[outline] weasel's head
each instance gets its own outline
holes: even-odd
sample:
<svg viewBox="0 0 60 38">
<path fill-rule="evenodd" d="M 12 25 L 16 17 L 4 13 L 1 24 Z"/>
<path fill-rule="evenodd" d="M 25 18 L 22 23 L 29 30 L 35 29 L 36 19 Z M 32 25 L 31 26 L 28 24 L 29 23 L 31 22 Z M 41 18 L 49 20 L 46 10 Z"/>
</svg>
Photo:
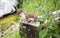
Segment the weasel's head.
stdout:
<svg viewBox="0 0 60 38">
<path fill-rule="evenodd" d="M 17 13 L 21 14 L 22 12 L 23 14 L 23 10 L 21 9 L 17 9 Z"/>
<path fill-rule="evenodd" d="M 22 20 L 25 20 L 26 18 L 23 10 L 21 9 L 17 9 L 17 13 L 20 15 Z"/>
</svg>

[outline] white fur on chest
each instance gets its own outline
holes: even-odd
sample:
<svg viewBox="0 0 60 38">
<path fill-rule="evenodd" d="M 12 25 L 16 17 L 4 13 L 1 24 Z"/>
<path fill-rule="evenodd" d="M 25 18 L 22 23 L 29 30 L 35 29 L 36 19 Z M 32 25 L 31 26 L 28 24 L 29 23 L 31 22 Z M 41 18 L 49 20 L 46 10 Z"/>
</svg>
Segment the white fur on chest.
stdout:
<svg viewBox="0 0 60 38">
<path fill-rule="evenodd" d="M 19 14 L 21 15 L 21 19 L 26 19 L 25 14 L 23 13 Z"/>
</svg>

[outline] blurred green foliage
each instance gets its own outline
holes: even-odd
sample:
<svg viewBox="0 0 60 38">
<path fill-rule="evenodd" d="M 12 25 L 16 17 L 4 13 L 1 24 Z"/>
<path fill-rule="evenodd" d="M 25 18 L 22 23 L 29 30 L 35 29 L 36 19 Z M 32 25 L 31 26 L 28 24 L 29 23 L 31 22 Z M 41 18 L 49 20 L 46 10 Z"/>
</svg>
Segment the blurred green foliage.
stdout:
<svg viewBox="0 0 60 38">
<path fill-rule="evenodd" d="M 45 20 L 49 20 L 45 23 L 39 25 L 41 26 L 37 27 L 39 28 L 39 38 L 60 38 L 60 28 L 57 24 L 57 23 L 54 22 L 52 16 L 51 17 L 51 12 L 56 11 L 54 10 L 59 10 L 60 8 L 60 0 L 25 0 L 27 1 L 23 1 L 22 8 L 25 12 L 32 12 L 38 15 L 44 15 L 44 18 L 42 18 L 45 22 Z M 19 35 L 17 36 L 17 35 L 13 37 L 15 38 L 20 38 Z M 15 18 L 11 20 L 13 20 L 16 18 L 14 17 Z M 10 22 L 9 20 L 7 23 Z M 18 34 L 17 31 L 16 34 Z M 10 33 L 9 36 L 10 38 Z M 4 21 L 3 19 L 2 21 Z M 6 36 L 5 38 L 7 38 Z M 11 16 L 11 18 L 12 18 L 12 17 Z M 41 19 L 40 18 L 40 20 L 41 20 Z M 1 21 L 0 20 L 0 22 L 1 22 Z M 12 37 L 11 36 L 11 38 L 12 38 Z M 23 38 L 24 38 L 24 37 L 23 36 Z"/>
<path fill-rule="evenodd" d="M 58 4 L 60 4 L 60 0 L 25 0 L 27 1 L 23 2 L 22 9 L 26 12 L 32 12 L 38 15 L 43 15 L 45 17 L 43 18 L 42 18 L 44 21 L 47 20 L 47 22 L 40 25 L 39 27 L 40 31 L 39 34 L 39 38 L 59 38 L 60 36 L 60 29 L 58 25 L 56 25 L 58 24 L 53 21 L 53 18 L 51 14 L 53 11 L 58 10 L 60 9 L 60 5 Z M 40 20 L 41 20 L 42 19 L 40 19 Z"/>
</svg>

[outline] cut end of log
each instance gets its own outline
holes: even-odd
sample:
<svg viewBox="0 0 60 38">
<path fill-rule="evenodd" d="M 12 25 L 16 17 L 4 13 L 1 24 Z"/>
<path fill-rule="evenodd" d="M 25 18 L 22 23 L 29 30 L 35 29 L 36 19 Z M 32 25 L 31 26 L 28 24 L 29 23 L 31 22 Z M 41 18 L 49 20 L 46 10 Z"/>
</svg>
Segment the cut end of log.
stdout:
<svg viewBox="0 0 60 38">
<path fill-rule="evenodd" d="M 39 36 L 38 25 L 34 24 L 36 23 L 31 23 L 21 22 L 20 26 L 20 30 L 21 32 L 20 33 L 22 38 L 22 34 L 23 36 L 26 32 L 27 37 L 30 38 L 38 38 Z"/>
</svg>

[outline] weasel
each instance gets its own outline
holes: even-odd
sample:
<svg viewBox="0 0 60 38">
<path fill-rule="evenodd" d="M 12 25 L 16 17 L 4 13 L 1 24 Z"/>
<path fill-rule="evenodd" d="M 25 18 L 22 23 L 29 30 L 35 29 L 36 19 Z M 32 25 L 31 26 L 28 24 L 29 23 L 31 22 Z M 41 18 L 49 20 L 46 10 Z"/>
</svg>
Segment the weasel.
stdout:
<svg viewBox="0 0 60 38">
<path fill-rule="evenodd" d="M 37 15 L 31 12 L 27 13 L 26 13 L 21 9 L 17 9 L 17 14 L 18 12 L 21 16 L 22 14 L 22 18 L 23 17 L 28 21 L 34 21 L 35 22 L 37 18 Z"/>
</svg>

